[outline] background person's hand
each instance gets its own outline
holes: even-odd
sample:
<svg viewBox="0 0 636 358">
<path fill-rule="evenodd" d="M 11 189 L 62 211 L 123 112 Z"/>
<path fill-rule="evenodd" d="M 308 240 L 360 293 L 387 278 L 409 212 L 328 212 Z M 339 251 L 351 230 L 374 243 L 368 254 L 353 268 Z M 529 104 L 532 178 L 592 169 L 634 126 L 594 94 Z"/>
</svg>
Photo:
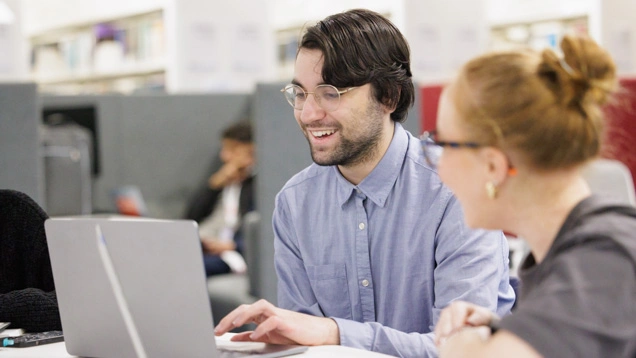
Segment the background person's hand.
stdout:
<svg viewBox="0 0 636 358">
<path fill-rule="evenodd" d="M 205 252 L 215 255 L 219 255 L 223 252 L 236 249 L 236 244 L 232 241 L 221 241 L 214 239 L 209 239 L 201 238 L 202 245 Z"/>
<path fill-rule="evenodd" d="M 463 328 L 468 327 L 484 326 L 489 325 L 491 321 L 498 318 L 496 315 L 486 308 L 471 303 L 460 301 L 455 301 L 445 308 L 442 312 L 434 330 L 436 342 L 438 347 L 451 336 Z"/>
<path fill-rule="evenodd" d="M 213 189 L 220 189 L 232 183 L 236 183 L 241 182 L 247 178 L 250 174 L 253 166 L 255 162 L 253 153 L 247 150 L 237 150 L 228 162 L 227 162 L 217 171 L 208 178 L 208 185 Z"/>
<path fill-rule="evenodd" d="M 275 344 L 295 344 L 311 346 L 318 345 L 336 345 L 340 344 L 338 325 L 331 318 L 318 317 L 277 308 L 266 300 L 260 300 L 251 305 L 242 305 L 230 313 L 220 321 L 215 330 L 215 335 L 221 335 L 235 328 L 247 323 L 255 323 L 258 327 L 252 332 L 243 332 L 232 337 L 231 341 L 244 341 L 261 342 Z"/>
<path fill-rule="evenodd" d="M 239 182 L 243 179 L 244 168 L 241 168 L 237 163 L 233 162 L 229 162 L 224 164 L 221 168 L 209 177 L 208 181 L 208 185 L 213 189 L 220 189 L 234 182 Z"/>
</svg>

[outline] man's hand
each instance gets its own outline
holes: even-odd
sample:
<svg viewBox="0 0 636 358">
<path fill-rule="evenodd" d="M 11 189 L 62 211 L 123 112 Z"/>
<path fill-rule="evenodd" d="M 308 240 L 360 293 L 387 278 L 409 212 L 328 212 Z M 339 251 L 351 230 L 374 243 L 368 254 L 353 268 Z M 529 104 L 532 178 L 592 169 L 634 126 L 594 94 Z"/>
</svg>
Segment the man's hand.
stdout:
<svg viewBox="0 0 636 358">
<path fill-rule="evenodd" d="M 455 301 L 443 310 L 437 323 L 434 331 L 436 339 L 436 344 L 439 348 L 449 337 L 463 328 L 472 326 L 472 327 L 488 325 L 494 319 L 499 319 L 496 315 L 487 309 L 467 302 L 459 301 Z"/>
<path fill-rule="evenodd" d="M 260 300 L 252 305 L 242 305 L 230 313 L 220 321 L 215 330 L 215 335 L 221 335 L 235 328 L 247 323 L 255 323 L 258 327 L 252 332 L 243 332 L 232 337 L 231 341 L 248 341 L 278 344 L 295 344 L 312 346 L 317 345 L 340 345 L 339 328 L 333 319 L 308 315 L 278 308 L 265 300 Z"/>
<path fill-rule="evenodd" d="M 236 245 L 234 241 L 221 241 L 214 239 L 202 239 L 202 245 L 205 252 L 215 255 L 219 255 L 223 252 L 236 249 Z"/>
</svg>

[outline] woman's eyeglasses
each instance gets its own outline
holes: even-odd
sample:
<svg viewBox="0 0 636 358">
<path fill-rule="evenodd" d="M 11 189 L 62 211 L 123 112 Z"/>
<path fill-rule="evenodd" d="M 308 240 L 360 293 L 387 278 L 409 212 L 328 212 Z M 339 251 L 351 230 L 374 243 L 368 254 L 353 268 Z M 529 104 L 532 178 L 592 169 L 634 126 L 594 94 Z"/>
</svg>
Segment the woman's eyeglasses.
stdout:
<svg viewBox="0 0 636 358">
<path fill-rule="evenodd" d="M 341 96 L 342 95 L 358 87 L 350 87 L 343 90 L 339 90 L 335 87 L 331 85 L 325 84 L 318 85 L 313 92 L 304 91 L 299 85 L 289 84 L 281 90 L 284 94 L 287 101 L 294 109 L 299 110 L 303 109 L 309 95 L 313 94 L 316 102 L 321 108 L 327 112 L 335 111 L 339 107 Z"/>
<path fill-rule="evenodd" d="M 452 148 L 468 148 L 475 149 L 485 146 L 479 143 L 468 141 L 461 142 L 457 141 L 445 141 L 439 140 L 436 130 L 432 130 L 423 133 L 420 137 L 422 147 L 423 147 L 425 158 L 429 166 L 436 169 L 443 149 L 447 147 Z"/>
<path fill-rule="evenodd" d="M 469 141 L 443 141 L 438 139 L 436 130 L 432 130 L 423 133 L 420 137 L 421 143 L 427 163 L 431 168 L 436 169 L 438 165 L 443 149 L 447 147 L 452 148 L 464 148 L 475 149 L 485 147 L 487 145 Z M 508 163 L 508 176 L 517 176 L 517 170 L 512 164 L 509 158 L 506 156 Z"/>
</svg>

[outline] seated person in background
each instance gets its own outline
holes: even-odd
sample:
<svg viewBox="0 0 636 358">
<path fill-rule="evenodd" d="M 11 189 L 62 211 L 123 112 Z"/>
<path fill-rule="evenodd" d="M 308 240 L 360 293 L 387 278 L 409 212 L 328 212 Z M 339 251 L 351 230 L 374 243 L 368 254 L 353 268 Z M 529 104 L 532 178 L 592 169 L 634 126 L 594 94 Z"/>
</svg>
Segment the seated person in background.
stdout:
<svg viewBox="0 0 636 358">
<path fill-rule="evenodd" d="M 44 222 L 49 216 L 30 198 L 25 194 L 11 190 L 0 190 L 0 264 L 0 322 L 11 322 L 11 328 L 21 328 L 28 332 L 38 332 L 62 329 L 61 325 L 52 272 L 44 228 Z"/>
<path fill-rule="evenodd" d="M 588 38 L 567 36 L 561 41 L 562 59 L 550 49 L 539 52 L 522 51 L 484 55 L 466 63 L 455 81 L 446 89 L 441 99 L 437 135 L 432 139 L 445 148 L 439 162 L 439 172 L 442 179 L 455 193 L 462 206 L 470 227 L 505 230 L 523 237 L 532 250 L 520 268 L 521 288 L 520 299 L 514 312 L 500 320 L 488 310 L 470 303 L 456 301 L 443 311 L 435 329 L 441 357 L 636 357 L 636 209 L 592 194 L 579 170 L 598 155 L 601 147 L 603 120 L 601 107 L 617 88 L 615 66 L 609 54 Z M 498 330 L 493 335 L 488 325 Z"/>
<path fill-rule="evenodd" d="M 278 308 L 263 300 L 237 309 L 218 323 L 216 333 L 221 334 L 247 322 L 259 324 L 255 332 L 238 334 L 233 339 L 309 345 L 337 344 L 405 357 L 437 356 L 432 331 L 442 308 L 455 300 L 462 299 L 483 305 L 500 314 L 509 313 L 515 295 L 509 284 L 507 241 L 501 232 L 469 230 L 465 225 L 459 204 L 426 161 L 419 140 L 401 126 L 414 99 L 408 44 L 397 28 L 383 16 L 367 10 L 352 10 L 331 16 L 310 27 L 301 39 L 295 62 L 294 80 L 284 90 L 297 122 L 307 139 L 314 163 L 288 181 L 277 196 L 273 219 L 275 238 L 275 263 L 278 276 Z"/>
<path fill-rule="evenodd" d="M 241 121 L 225 129 L 221 137 L 222 144 L 220 155 L 222 166 L 210 176 L 205 186 L 195 194 L 188 207 L 186 218 L 197 221 L 203 248 L 205 269 L 208 276 L 232 272 L 243 272 L 247 269 L 242 255 L 242 235 L 240 229 L 242 218 L 246 213 L 255 209 L 253 184 L 254 178 L 252 171 L 255 162 L 254 147 L 252 136 L 251 124 L 246 121 Z"/>
</svg>

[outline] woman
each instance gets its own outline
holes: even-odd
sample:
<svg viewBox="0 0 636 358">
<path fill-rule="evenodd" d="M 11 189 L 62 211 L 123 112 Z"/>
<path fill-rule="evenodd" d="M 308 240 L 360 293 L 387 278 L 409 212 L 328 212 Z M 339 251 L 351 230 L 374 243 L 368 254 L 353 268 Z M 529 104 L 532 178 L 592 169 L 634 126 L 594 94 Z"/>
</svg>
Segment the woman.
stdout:
<svg viewBox="0 0 636 358">
<path fill-rule="evenodd" d="M 435 329 L 440 356 L 533 357 L 634 357 L 636 353 L 636 209 L 613 204 L 604 198 L 593 196 L 580 173 L 581 167 L 597 156 L 601 147 L 602 121 L 601 106 L 606 103 L 617 86 L 615 66 L 609 55 L 589 38 L 565 37 L 561 43 L 562 60 L 550 49 L 541 53 L 524 51 L 486 55 L 472 60 L 463 67 L 458 77 L 444 92 L 440 105 L 437 136 L 431 138 L 443 148 L 438 169 L 442 180 L 452 189 L 463 206 L 468 224 L 474 228 L 499 229 L 524 237 L 532 250 L 519 272 L 523 286 L 515 312 L 500 320 L 487 310 L 469 303 L 455 302 L 443 311 Z"/>
</svg>

